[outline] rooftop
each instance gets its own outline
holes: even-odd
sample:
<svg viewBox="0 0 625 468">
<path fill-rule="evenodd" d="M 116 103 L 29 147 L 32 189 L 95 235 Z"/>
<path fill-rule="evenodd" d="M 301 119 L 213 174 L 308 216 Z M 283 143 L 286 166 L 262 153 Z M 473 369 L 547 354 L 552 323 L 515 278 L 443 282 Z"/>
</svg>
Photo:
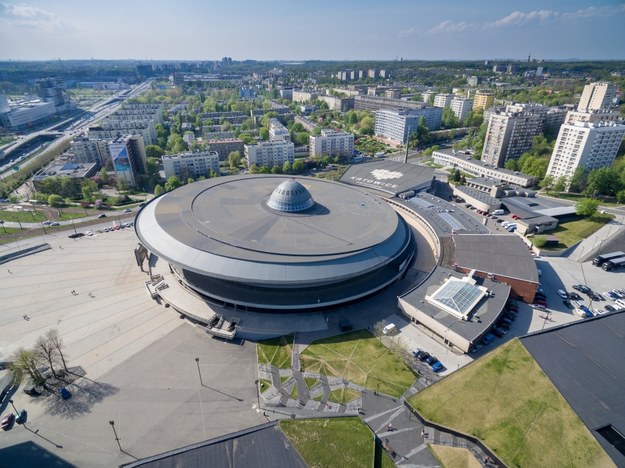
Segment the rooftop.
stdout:
<svg viewBox="0 0 625 468">
<path fill-rule="evenodd" d="M 387 160 L 363 164 L 351 165 L 339 180 L 345 184 L 361 186 L 370 189 L 374 189 L 394 196 L 402 192 L 414 189 L 418 190 L 429 187 L 432 181 L 434 173 L 434 169 L 423 165 L 399 163 Z"/>
</svg>

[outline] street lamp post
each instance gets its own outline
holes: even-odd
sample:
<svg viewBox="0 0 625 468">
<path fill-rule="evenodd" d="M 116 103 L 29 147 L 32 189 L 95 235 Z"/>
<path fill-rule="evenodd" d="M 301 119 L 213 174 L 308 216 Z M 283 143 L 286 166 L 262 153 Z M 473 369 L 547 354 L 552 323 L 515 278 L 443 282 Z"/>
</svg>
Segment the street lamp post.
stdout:
<svg viewBox="0 0 625 468">
<path fill-rule="evenodd" d="M 14 401 L 11 399 L 9 399 L 10 404 L 11 404 L 14 409 L 17 414 L 18 412 L 18 411 L 14 404 Z"/>
<path fill-rule="evenodd" d="M 72 217 L 71 222 L 72 226 L 74 230 L 74 233 L 77 234 L 77 231 L 75 227 L 74 220 Z"/>
<path fill-rule="evenodd" d="M 6 229 L 4 225 L 5 221 L 4 223 L 4 220 L 0 220 L 0 224 L 2 227 L 5 234 L 7 233 Z"/>
<path fill-rule="evenodd" d="M 113 430 L 115 437 L 115 439 L 118 445 L 120 451 L 123 451 L 120 443 L 120 439 L 118 437 L 114 424 L 114 420 L 110 420 L 109 423 L 111 426 Z"/>
<path fill-rule="evenodd" d="M 203 382 L 201 373 L 199 363 L 199 357 L 196 357 L 195 359 L 197 366 L 200 382 L 203 387 Z"/>
</svg>

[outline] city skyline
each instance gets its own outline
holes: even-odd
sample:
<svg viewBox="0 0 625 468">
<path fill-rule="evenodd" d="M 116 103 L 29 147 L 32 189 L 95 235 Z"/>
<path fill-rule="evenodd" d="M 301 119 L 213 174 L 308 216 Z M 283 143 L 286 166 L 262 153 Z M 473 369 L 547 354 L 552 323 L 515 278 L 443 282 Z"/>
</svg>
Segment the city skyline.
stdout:
<svg viewBox="0 0 625 468">
<path fill-rule="evenodd" d="M 399 58 L 415 60 L 527 59 L 529 54 L 535 59 L 625 59 L 625 31 L 622 26 L 625 15 L 625 3 L 605 0 L 595 2 L 550 0 L 524 2 L 522 8 L 491 0 L 467 3 L 459 0 L 452 0 L 439 4 L 393 0 L 380 7 L 379 3 L 368 0 L 338 4 L 322 0 L 313 4 L 291 5 L 279 0 L 270 0 L 261 4 L 245 0 L 238 2 L 236 8 L 222 0 L 213 1 L 209 7 L 197 0 L 185 0 L 177 3 L 140 0 L 128 4 L 113 0 L 104 8 L 100 5 L 72 0 L 52 2 L 30 0 L 26 2 L 0 1 L 0 60 L 106 59 L 173 60 L 212 60 L 227 56 L 240 60 L 393 60 Z M 592 31 L 600 31 L 600 42 Z"/>
</svg>

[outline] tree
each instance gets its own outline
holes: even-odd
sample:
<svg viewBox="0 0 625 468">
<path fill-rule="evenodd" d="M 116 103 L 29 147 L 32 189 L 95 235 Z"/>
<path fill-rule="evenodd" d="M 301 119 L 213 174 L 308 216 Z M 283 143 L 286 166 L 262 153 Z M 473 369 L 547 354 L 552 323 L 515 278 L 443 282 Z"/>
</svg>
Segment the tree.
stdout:
<svg viewBox="0 0 625 468">
<path fill-rule="evenodd" d="M 450 107 L 445 107 L 443 110 L 442 119 L 442 123 L 443 127 L 447 129 L 451 128 L 455 128 L 460 126 L 460 122 Z"/>
<path fill-rule="evenodd" d="M 249 167 L 249 171 L 251 174 L 255 174 L 259 173 L 259 169 L 258 165 L 254 163 Z"/>
<path fill-rule="evenodd" d="M 22 347 L 17 350 L 13 355 L 11 359 L 11 368 L 14 374 L 15 380 L 19 382 L 23 379 L 24 374 L 28 374 L 35 385 L 39 385 L 45 382 L 45 379 L 39 370 L 40 364 L 37 354 L 33 350 L 28 350 Z"/>
<path fill-rule="evenodd" d="M 187 184 L 192 184 L 195 180 L 191 177 L 190 176 L 187 180 Z"/>
<path fill-rule="evenodd" d="M 540 184 L 544 189 L 545 187 L 546 192 L 549 193 L 549 191 L 552 187 L 554 183 L 554 178 L 552 175 L 548 175 L 544 177 L 540 183 Z"/>
<path fill-rule="evenodd" d="M 280 174 L 281 172 L 281 167 L 278 165 L 274 165 L 271 169 L 271 173 L 274 174 Z"/>
<path fill-rule="evenodd" d="M 55 378 L 58 378 L 56 371 L 54 366 L 58 364 L 58 358 L 59 360 L 58 352 L 53 344 L 43 336 L 38 338 L 36 343 L 34 349 L 35 354 L 43 361 L 47 362 L 52 373 Z"/>
<path fill-rule="evenodd" d="M 282 168 L 282 172 L 285 174 L 289 174 L 290 173 L 292 169 L 292 165 L 289 161 L 285 161 Z"/>
<path fill-rule="evenodd" d="M 586 198 L 576 203 L 576 213 L 579 215 L 589 217 L 593 216 L 597 211 L 599 204 L 599 200 Z"/>
<path fill-rule="evenodd" d="M 105 185 L 109 183 L 109 176 L 107 171 L 106 168 L 103 167 L 99 172 L 100 179 L 104 185 Z"/>
<path fill-rule="evenodd" d="M 57 351 L 61 359 L 65 371 L 68 371 L 67 365 L 64 356 L 62 349 L 63 349 L 63 342 L 61 338 L 57 329 L 51 329 L 46 333 L 46 338 L 50 343 Z"/>
<path fill-rule="evenodd" d="M 269 138 L 269 131 L 266 127 L 262 127 L 259 131 L 259 136 L 264 140 L 268 140 Z"/>
<path fill-rule="evenodd" d="M 587 178 L 586 170 L 584 166 L 578 166 L 575 170 L 570 180 L 568 190 L 570 192 L 580 193 L 584 190 L 586 186 Z"/>
<path fill-rule="evenodd" d="M 59 207 L 63 205 L 63 198 L 59 195 L 55 194 L 51 194 L 48 198 L 48 204 L 53 207 Z"/>
<path fill-rule="evenodd" d="M 505 169 L 513 171 L 518 171 L 519 169 L 518 161 L 515 159 L 510 159 L 505 162 L 504 167 Z"/>
<path fill-rule="evenodd" d="M 597 194 L 610 195 L 614 195 L 622 188 L 621 176 L 617 170 L 611 167 L 603 167 L 595 169 L 589 172 L 586 190 L 585 192 L 593 196 Z"/>
<path fill-rule="evenodd" d="M 145 148 L 147 158 L 159 158 L 164 154 L 164 150 L 159 146 L 155 145 L 147 145 Z"/>
<path fill-rule="evenodd" d="M 625 203 L 625 188 L 624 190 L 620 190 L 616 195 L 617 202 L 620 203 Z"/>
<path fill-rule="evenodd" d="M 164 192 L 165 194 L 165 189 L 159 184 L 156 184 L 154 188 L 154 194 L 156 197 L 162 195 Z"/>
<path fill-rule="evenodd" d="M 90 179 L 87 179 L 83 181 L 82 189 L 81 190 L 83 198 L 87 201 L 91 202 L 93 198 L 94 193 L 96 193 L 98 188 L 96 182 Z"/>
<path fill-rule="evenodd" d="M 298 159 L 292 164 L 292 171 L 297 174 L 299 174 L 303 172 L 305 168 L 305 165 L 303 161 Z"/>
<path fill-rule="evenodd" d="M 553 187 L 553 191 L 557 192 L 563 192 L 566 188 L 566 184 L 567 180 L 566 176 L 560 176 L 556 181 Z"/>
<path fill-rule="evenodd" d="M 181 186 L 182 184 L 179 179 L 175 176 L 170 176 L 167 180 L 165 184 L 164 189 L 169 192 Z"/>
<path fill-rule="evenodd" d="M 241 162 L 241 156 L 239 151 L 234 151 L 229 153 L 227 160 L 231 169 L 235 169 L 239 167 Z"/>
<path fill-rule="evenodd" d="M 129 185 L 127 181 L 124 177 L 122 177 L 117 180 L 117 188 L 118 192 L 124 192 L 128 190 L 129 189 Z"/>
</svg>

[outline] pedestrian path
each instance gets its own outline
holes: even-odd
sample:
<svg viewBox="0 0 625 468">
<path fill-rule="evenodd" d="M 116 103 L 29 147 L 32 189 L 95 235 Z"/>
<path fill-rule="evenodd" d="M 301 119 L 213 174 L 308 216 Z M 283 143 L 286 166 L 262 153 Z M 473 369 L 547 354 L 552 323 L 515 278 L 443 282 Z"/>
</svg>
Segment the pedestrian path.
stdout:
<svg viewBox="0 0 625 468">
<path fill-rule="evenodd" d="M 428 448 L 428 444 L 438 444 L 469 449 L 483 466 L 498 466 L 484 462 L 489 458 L 480 448 L 468 439 L 423 424 L 419 418 L 405 405 L 404 401 L 433 383 L 430 379 L 423 377 L 418 378 L 401 398 L 393 398 L 351 383 L 341 378 L 315 373 L 300 371 L 299 357 L 306 345 L 293 342 L 291 367 L 287 369 L 279 369 L 269 364 L 259 364 L 259 378 L 271 381 L 271 387 L 260 394 L 260 406 L 267 415 L 273 418 L 292 418 L 329 417 L 343 415 L 359 416 L 372 430 L 396 465 L 402 467 L 435 467 L 440 466 L 433 454 Z M 345 404 L 340 404 L 329 400 L 332 391 L 346 388 L 354 390 L 361 396 Z M 306 380 L 315 382 L 309 387 Z"/>
</svg>

